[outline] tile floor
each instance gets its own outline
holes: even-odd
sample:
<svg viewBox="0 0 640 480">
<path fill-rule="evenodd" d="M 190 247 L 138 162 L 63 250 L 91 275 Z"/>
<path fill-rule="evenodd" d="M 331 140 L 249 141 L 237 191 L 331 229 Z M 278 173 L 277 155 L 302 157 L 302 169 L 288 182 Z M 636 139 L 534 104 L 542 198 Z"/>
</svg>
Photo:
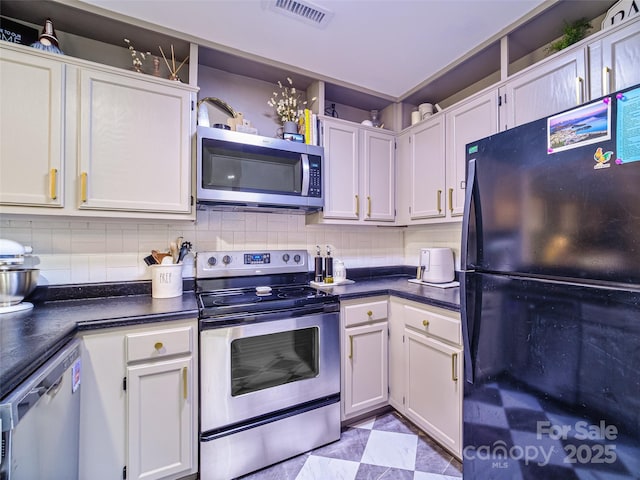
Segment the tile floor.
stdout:
<svg viewBox="0 0 640 480">
<path fill-rule="evenodd" d="M 462 477 L 462 466 L 459 462 L 416 427 L 394 411 L 390 411 L 344 428 L 340 440 L 249 475 L 243 476 L 241 480 L 450 480 Z"/>
</svg>

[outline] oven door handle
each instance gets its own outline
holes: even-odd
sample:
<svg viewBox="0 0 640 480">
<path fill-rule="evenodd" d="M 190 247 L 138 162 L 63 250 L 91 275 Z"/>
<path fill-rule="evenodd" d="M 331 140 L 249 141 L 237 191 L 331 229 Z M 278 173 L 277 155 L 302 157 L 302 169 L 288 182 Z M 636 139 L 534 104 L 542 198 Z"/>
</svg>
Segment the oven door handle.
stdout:
<svg viewBox="0 0 640 480">
<path fill-rule="evenodd" d="M 256 417 L 236 424 L 207 431 L 200 434 L 200 442 L 206 442 L 214 440 L 247 430 L 250 428 L 254 428 L 281 420 L 320 408 L 340 402 L 340 393 L 336 393 L 325 397 L 288 408 Z"/>
</svg>

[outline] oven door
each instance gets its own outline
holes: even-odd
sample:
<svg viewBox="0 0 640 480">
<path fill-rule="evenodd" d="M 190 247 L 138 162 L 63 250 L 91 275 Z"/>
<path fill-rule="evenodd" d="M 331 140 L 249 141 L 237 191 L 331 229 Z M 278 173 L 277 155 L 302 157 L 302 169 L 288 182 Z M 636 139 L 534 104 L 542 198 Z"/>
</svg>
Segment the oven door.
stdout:
<svg viewBox="0 0 640 480">
<path fill-rule="evenodd" d="M 320 313 L 305 316 L 226 327 L 201 330 L 201 428 L 203 432 L 221 428 L 280 410 L 339 393 L 340 389 L 339 321 L 337 313 Z"/>
</svg>

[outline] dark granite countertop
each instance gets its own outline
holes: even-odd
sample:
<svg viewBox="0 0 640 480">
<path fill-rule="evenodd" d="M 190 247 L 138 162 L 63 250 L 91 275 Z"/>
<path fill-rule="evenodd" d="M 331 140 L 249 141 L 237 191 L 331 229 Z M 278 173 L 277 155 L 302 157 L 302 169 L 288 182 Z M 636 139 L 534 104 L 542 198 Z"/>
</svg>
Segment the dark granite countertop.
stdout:
<svg viewBox="0 0 640 480">
<path fill-rule="evenodd" d="M 70 340 L 80 331 L 190 318 L 197 318 L 198 311 L 194 291 L 189 291 L 179 297 L 164 299 L 153 299 L 150 294 L 91 298 L 87 299 L 34 302 L 34 307 L 31 311 L 4 314 L 0 315 L 0 399 L 18 385 Z"/>
<path fill-rule="evenodd" d="M 194 318 L 198 315 L 196 298 L 192 283 L 185 283 L 185 293 L 180 297 L 165 299 L 151 298 L 149 285 L 133 283 L 116 288 L 108 285 L 75 286 L 61 289 L 51 289 L 44 295 L 35 295 L 34 307 L 31 311 L 0 315 L 0 400 L 16 387 L 79 332 L 105 328 L 118 327 L 156 322 Z M 381 295 L 393 295 L 406 299 L 454 310 L 459 310 L 459 288 L 442 289 L 409 283 L 410 276 L 406 272 L 412 269 L 391 267 L 375 269 L 373 273 L 368 269 L 354 272 L 354 284 L 329 287 L 343 300 Z M 80 299 L 66 299 L 65 294 L 74 297 L 92 297 Z"/>
<path fill-rule="evenodd" d="M 355 283 L 331 287 L 320 287 L 324 290 L 330 290 L 344 300 L 369 297 L 377 295 L 393 295 L 402 298 L 457 311 L 460 311 L 460 292 L 459 287 L 443 288 L 421 285 L 408 282 L 411 276 L 407 275 L 397 275 L 377 278 L 354 279 Z"/>
</svg>

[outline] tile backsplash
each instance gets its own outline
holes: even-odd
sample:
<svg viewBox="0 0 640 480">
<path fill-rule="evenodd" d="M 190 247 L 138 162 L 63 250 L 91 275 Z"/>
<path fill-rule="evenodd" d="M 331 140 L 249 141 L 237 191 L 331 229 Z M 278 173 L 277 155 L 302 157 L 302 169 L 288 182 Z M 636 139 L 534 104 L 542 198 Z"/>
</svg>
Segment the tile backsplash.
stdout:
<svg viewBox="0 0 640 480">
<path fill-rule="evenodd" d="M 419 252 L 421 247 L 450 247 L 453 251 L 456 271 L 460 269 L 461 228 L 461 222 L 436 224 L 425 226 L 412 226 L 407 228 L 404 235 L 405 265 L 418 265 L 419 261 Z"/>
<path fill-rule="evenodd" d="M 304 249 L 313 254 L 317 245 L 333 245 L 333 257 L 343 259 L 347 268 L 405 264 L 404 229 L 399 228 L 335 225 L 305 225 L 305 215 L 296 215 L 198 210 L 196 222 L 161 223 L 156 221 L 85 219 L 8 215 L 0 215 L 0 236 L 32 247 L 41 274 L 39 285 L 72 284 L 148 280 L 151 274 L 143 259 L 153 250 L 168 251 L 169 242 L 181 236 L 193 243 L 194 251 L 217 250 Z M 193 254 L 185 259 L 184 277 L 194 277 Z"/>
</svg>

